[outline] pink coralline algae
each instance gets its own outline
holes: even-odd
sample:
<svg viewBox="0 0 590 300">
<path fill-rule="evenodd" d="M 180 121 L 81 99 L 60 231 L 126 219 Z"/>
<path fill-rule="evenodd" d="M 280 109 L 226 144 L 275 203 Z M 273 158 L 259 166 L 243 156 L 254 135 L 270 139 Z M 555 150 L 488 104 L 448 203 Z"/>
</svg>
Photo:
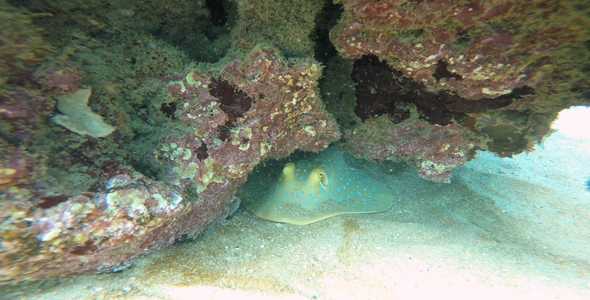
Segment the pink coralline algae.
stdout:
<svg viewBox="0 0 590 300">
<path fill-rule="evenodd" d="M 297 149 L 318 152 L 339 138 L 337 126 L 318 101 L 317 81 L 321 72 L 321 67 L 311 59 L 287 61 L 278 56 L 272 49 L 257 48 L 244 61 L 234 60 L 225 65 L 215 77 L 196 71 L 172 78 L 168 86 L 169 91 L 178 98 L 175 115 L 179 122 L 194 129 L 188 134 L 167 137 L 156 153 L 157 159 L 166 164 L 168 179 L 171 184 L 181 187 L 191 184 L 195 184 L 198 190 L 206 190 L 208 184 L 215 182 L 231 182 L 232 188 L 245 181 L 247 173 L 266 158 L 282 158 Z"/>
<path fill-rule="evenodd" d="M 36 81 L 40 84 L 44 91 L 58 94 L 65 93 L 71 93 L 77 91 L 80 87 L 80 83 L 82 78 L 80 74 L 74 70 L 70 68 L 66 67 L 62 68 L 58 68 L 54 67 L 53 69 L 45 70 L 36 72 Z"/>
<path fill-rule="evenodd" d="M 352 72 L 352 79 L 357 83 L 355 89 L 356 105 L 353 111 L 362 123 L 351 129 L 345 129 L 342 145 L 354 155 L 376 161 L 386 160 L 403 161 L 415 166 L 420 176 L 425 179 L 437 182 L 450 182 L 451 174 L 450 170 L 463 164 L 474 157 L 476 149 L 485 148 L 483 135 L 460 125 L 455 121 L 460 120 L 469 127 L 470 115 L 508 106 L 531 91 L 526 87 L 518 88 L 509 95 L 502 95 L 491 99 L 467 100 L 446 91 L 431 91 L 424 84 L 405 77 L 400 71 L 393 70 L 384 62 L 369 54 L 355 61 Z"/>
<path fill-rule="evenodd" d="M 183 236 L 193 236 L 201 231 L 215 219 L 223 219 L 229 211 L 222 206 L 227 202 L 208 203 L 187 200 L 162 185 L 151 181 L 138 174 L 120 174 L 112 177 L 107 184 L 105 193 L 87 193 L 76 195 L 61 195 L 41 197 L 28 193 L 29 189 L 18 186 L 3 190 L 2 217 L 0 228 L 3 238 L 0 259 L 0 284 L 86 272 L 106 272 L 121 269 L 130 264 L 133 259 L 172 243 Z"/>
<path fill-rule="evenodd" d="M 587 79 L 575 64 L 584 65 L 588 51 L 582 45 L 587 38 L 587 30 L 582 25 L 588 18 L 573 12 L 575 5 L 563 5 L 558 1 L 535 0 L 531 1 L 387 0 L 341 0 L 344 10 L 338 25 L 331 30 L 330 39 L 342 57 L 355 60 L 352 78 L 355 82 L 356 114 L 362 123 L 352 131 L 372 133 L 370 138 L 345 132 L 345 144 L 352 149 L 363 147 L 365 143 L 375 151 L 390 150 L 381 156 L 408 162 L 417 167 L 422 177 L 439 182 L 448 182 L 451 168 L 462 164 L 473 156 L 456 156 L 454 150 L 467 154 L 466 144 L 489 150 L 506 157 L 532 149 L 533 145 L 549 131 L 549 121 L 560 110 L 568 106 L 587 85 Z M 439 152 L 440 145 L 431 143 L 432 138 L 417 139 L 410 128 L 418 124 L 429 127 L 428 131 L 447 137 L 450 151 Z M 377 127 L 374 119 L 386 115 L 390 123 L 379 121 Z M 412 149 L 402 150 L 404 145 L 419 145 L 420 150 Z M 420 123 L 408 123 L 411 118 L 419 119 Z M 510 128 L 509 135 L 501 129 Z M 369 156 L 376 160 L 382 159 L 375 155 Z M 366 131 L 368 125 L 373 131 Z M 401 134 L 407 130 L 409 135 Z"/>
<path fill-rule="evenodd" d="M 19 150 L 14 147 L 7 147 L 1 151 L 0 150 L 0 155 L 2 155 L 3 159 L 0 163 L 0 191 L 6 191 L 10 187 L 16 185 L 21 182 L 25 180 L 31 173 L 27 165 L 26 154 Z"/>
<path fill-rule="evenodd" d="M 444 126 L 436 125 L 432 126 L 423 121 L 411 120 L 393 125 L 385 115 L 383 117 L 369 120 L 354 130 L 344 130 L 344 138 L 340 146 L 350 152 L 355 156 L 378 162 L 384 160 L 403 161 L 415 167 L 419 175 L 426 180 L 443 183 L 449 183 L 451 179 L 451 170 L 464 164 L 475 156 L 475 151 L 481 142 L 481 138 L 464 128 L 456 124 L 451 124 Z"/>
<path fill-rule="evenodd" d="M 39 162 L 18 149 L 7 149 L 0 154 L 14 153 L 0 165 L 0 233 L 2 240 L 0 255 L 0 284 L 90 272 L 108 272 L 125 268 L 138 258 L 180 240 L 193 237 L 212 226 L 217 226 L 240 205 L 237 191 L 255 165 L 267 158 L 286 156 L 297 149 L 319 151 L 340 137 L 337 127 L 318 101 L 317 81 L 322 68 L 313 60 L 285 60 L 269 49 L 257 48 L 243 60 L 234 59 L 216 71 L 195 71 L 169 77 L 166 93 L 172 96 L 162 103 L 162 113 L 173 120 L 176 128 L 164 136 L 152 155 L 145 158 L 150 164 L 162 166 L 163 172 L 158 182 L 114 161 L 106 160 L 96 169 L 88 168 L 88 175 L 109 177 L 99 191 L 71 194 L 44 194 L 46 184 L 39 180 Z"/>
<path fill-rule="evenodd" d="M 534 87 L 542 81 L 537 74 L 541 65 L 534 63 L 535 59 L 567 46 L 567 42 L 575 39 L 580 29 L 576 27 L 567 27 L 559 23 L 555 17 L 548 18 L 546 23 L 540 19 L 530 19 L 525 17 L 537 14 L 549 14 L 563 9 L 538 1 L 487 1 L 429 0 L 425 1 L 405 0 L 376 1 L 372 0 L 342 0 L 345 11 L 340 23 L 331 33 L 331 40 L 343 57 L 357 59 L 364 55 L 374 55 L 388 62 L 392 68 L 402 71 L 406 76 L 422 83 L 431 88 L 451 91 L 466 99 L 492 98 L 510 93 L 516 88 L 528 85 Z"/>
<path fill-rule="evenodd" d="M 42 121 L 47 117 L 53 113 L 52 110 L 54 105 L 52 100 L 45 96 L 34 90 L 28 90 L 24 88 L 17 87 L 12 89 L 0 92 L 0 121 L 5 121 L 10 127 L 10 132 L 15 139 L 22 141 L 30 139 L 34 133 L 37 123 Z"/>
</svg>

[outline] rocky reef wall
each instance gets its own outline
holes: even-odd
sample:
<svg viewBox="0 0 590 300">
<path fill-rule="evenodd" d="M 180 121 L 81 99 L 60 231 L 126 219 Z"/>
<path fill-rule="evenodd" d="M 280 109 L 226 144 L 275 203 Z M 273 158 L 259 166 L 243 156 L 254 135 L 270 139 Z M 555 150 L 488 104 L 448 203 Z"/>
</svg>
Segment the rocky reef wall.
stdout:
<svg viewBox="0 0 590 300">
<path fill-rule="evenodd" d="M 0 1 L 0 193 L 0 284 L 94 272 L 111 272 L 127 267 L 137 258 L 220 225 L 239 205 L 240 187 L 254 167 L 268 159 L 283 158 L 296 150 L 319 151 L 333 143 L 359 157 L 377 161 L 403 161 L 415 167 L 422 178 L 438 182 L 450 182 L 450 170 L 473 158 L 477 149 L 488 149 L 504 157 L 530 150 L 536 141 L 549 133 L 549 124 L 560 110 L 574 104 L 590 104 L 588 27 L 590 6 L 583 1 L 430 1 L 374 0 L 310 1 L 287 0 L 259 1 L 210 1 L 166 0 L 125 2 L 108 0 L 74 1 Z M 98 136 L 66 125 L 73 117 L 57 107 L 59 99 L 75 100 L 108 130 Z M 62 113 L 62 125 L 54 120 Z"/>
<path fill-rule="evenodd" d="M 449 169 L 463 164 L 468 158 L 443 164 L 434 173 L 428 162 L 421 168 L 422 152 L 435 153 L 439 144 L 429 142 L 427 137 L 417 151 L 391 153 L 405 138 L 388 133 L 391 126 L 403 131 L 417 123 L 406 121 L 411 115 L 408 105 L 416 108 L 416 116 L 434 131 L 447 131 L 449 137 L 457 134 L 457 127 L 467 135 L 476 149 L 490 150 L 502 156 L 510 156 L 532 149 L 536 142 L 549 132 L 550 123 L 559 111 L 574 104 L 588 103 L 588 14 L 589 6 L 581 1 L 453 1 L 402 1 L 342 0 L 343 12 L 339 22 L 330 32 L 330 39 L 343 58 L 355 60 L 352 67 L 347 67 L 352 77 L 351 88 L 339 95 L 342 99 L 355 97 L 355 106 L 352 112 L 339 108 L 336 99 L 325 100 L 335 105 L 345 123 L 355 128 L 344 128 L 344 136 L 348 137 L 341 146 L 359 154 L 366 143 L 381 150 L 374 153 L 391 151 L 388 155 L 415 165 L 424 178 L 439 182 L 450 182 Z M 396 142 L 389 142 L 385 139 L 369 139 L 354 132 L 378 131 L 375 136 L 386 135 Z M 391 122 L 377 129 L 373 118 L 387 115 Z M 462 144 L 449 141 L 449 158 L 462 148 Z M 362 157 L 379 161 L 383 159 L 380 153 L 370 156 L 365 153 Z M 412 132 L 424 131 L 419 125 Z M 410 137 L 409 145 L 416 140 Z M 325 98 L 334 97 L 334 92 Z"/>
<path fill-rule="evenodd" d="M 0 169 L 1 207 L 0 231 L 2 238 L 0 253 L 1 284 L 91 272 L 109 272 L 123 269 L 135 259 L 178 241 L 191 238 L 219 224 L 239 206 L 238 190 L 253 167 L 266 159 L 285 157 L 295 150 L 320 151 L 339 138 L 338 127 L 319 99 L 318 81 L 323 67 L 303 52 L 311 50 L 293 50 L 290 58 L 284 58 L 289 43 L 268 41 L 261 35 L 250 34 L 247 42 L 235 41 L 230 29 L 260 25 L 247 17 L 245 12 L 262 14 L 269 9 L 254 3 L 237 4 L 225 0 L 222 8 L 186 1 L 124 4 L 108 1 L 39 3 L 28 0 L 26 10 L 1 2 L 15 24 L 4 24 L 2 35 L 10 53 L 2 51 L 2 67 L 8 70 L 1 93 L 2 141 Z M 97 116 L 98 121 L 116 129 L 97 136 L 80 129 L 76 114 L 80 107 Z M 185 35 L 194 42 L 192 51 L 183 51 L 187 41 L 178 41 L 180 28 L 192 28 Z M 289 26 L 290 32 L 309 32 L 310 22 L 299 27 Z M 63 123 L 51 121 L 62 111 Z M 56 30 L 41 31 L 40 26 L 54 26 Z M 190 66 L 189 61 L 210 62 Z M 64 105 L 81 105 L 69 111 Z M 56 98 L 63 107 L 56 112 Z M 219 9 L 230 10 L 219 15 Z M 229 51 L 234 43 L 238 49 Z M 238 23 L 234 14 L 241 16 Z"/>
</svg>

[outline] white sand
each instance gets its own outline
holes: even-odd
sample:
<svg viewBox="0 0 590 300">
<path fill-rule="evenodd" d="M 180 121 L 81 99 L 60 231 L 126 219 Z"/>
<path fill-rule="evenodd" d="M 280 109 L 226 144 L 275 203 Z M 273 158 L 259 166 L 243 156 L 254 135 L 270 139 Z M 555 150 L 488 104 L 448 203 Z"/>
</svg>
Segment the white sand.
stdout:
<svg viewBox="0 0 590 300">
<path fill-rule="evenodd" d="M 54 284 L 48 283 L 39 291 L 25 293 L 27 299 L 401 299 L 590 299 L 590 194 L 585 183 L 590 177 L 590 135 L 574 134 L 560 126 L 560 131 L 547 138 L 542 149 L 510 159 L 502 159 L 488 153 L 480 153 L 476 159 L 455 171 L 452 184 L 439 184 L 423 181 L 412 169 L 393 164 L 364 164 L 363 169 L 379 178 L 391 188 L 396 200 L 393 209 L 377 214 L 339 216 L 306 226 L 273 223 L 258 218 L 242 207 L 220 228 L 190 242 L 157 253 L 139 261 L 137 265 L 121 273 L 84 276 Z M 3 294 L 8 299 L 17 299 L 13 295 Z M 585 128 L 590 134 L 590 123 Z"/>
</svg>

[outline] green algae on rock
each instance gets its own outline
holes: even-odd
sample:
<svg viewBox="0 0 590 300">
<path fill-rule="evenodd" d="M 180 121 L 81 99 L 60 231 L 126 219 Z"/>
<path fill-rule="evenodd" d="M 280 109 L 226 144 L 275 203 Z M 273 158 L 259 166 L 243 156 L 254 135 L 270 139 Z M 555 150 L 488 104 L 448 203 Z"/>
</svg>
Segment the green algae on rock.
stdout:
<svg viewBox="0 0 590 300">
<path fill-rule="evenodd" d="M 309 153 L 297 155 L 291 162 L 290 157 L 282 160 L 267 162 L 263 165 L 259 165 L 250 175 L 242 190 L 242 202 L 244 206 L 260 217 L 271 221 L 289 223 L 299 225 L 307 225 L 336 215 L 350 213 L 373 213 L 385 211 L 393 205 L 393 197 L 387 187 L 370 177 L 365 173 L 350 166 L 344 161 L 342 153 L 333 146 L 323 151 L 315 154 Z"/>
</svg>

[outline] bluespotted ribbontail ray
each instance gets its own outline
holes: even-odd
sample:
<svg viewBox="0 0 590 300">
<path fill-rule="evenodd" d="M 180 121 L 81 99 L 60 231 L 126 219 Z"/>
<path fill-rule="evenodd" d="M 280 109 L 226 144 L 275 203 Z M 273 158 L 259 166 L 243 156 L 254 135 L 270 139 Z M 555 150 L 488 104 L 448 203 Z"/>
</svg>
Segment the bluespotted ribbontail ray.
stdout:
<svg viewBox="0 0 590 300">
<path fill-rule="evenodd" d="M 341 152 L 334 147 L 330 147 L 318 153 L 299 154 L 296 160 L 283 159 L 278 161 L 269 161 L 256 167 L 248 177 L 248 180 L 242 189 L 242 204 L 259 217 L 272 221 L 303 225 L 308 224 L 341 214 L 352 213 L 373 213 L 385 211 L 393 205 L 393 197 L 388 188 L 365 173 L 348 165 L 344 160 Z"/>
</svg>

